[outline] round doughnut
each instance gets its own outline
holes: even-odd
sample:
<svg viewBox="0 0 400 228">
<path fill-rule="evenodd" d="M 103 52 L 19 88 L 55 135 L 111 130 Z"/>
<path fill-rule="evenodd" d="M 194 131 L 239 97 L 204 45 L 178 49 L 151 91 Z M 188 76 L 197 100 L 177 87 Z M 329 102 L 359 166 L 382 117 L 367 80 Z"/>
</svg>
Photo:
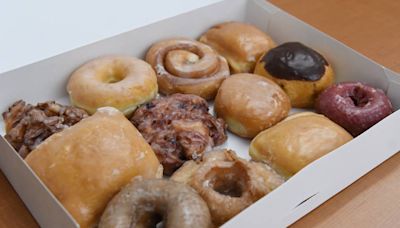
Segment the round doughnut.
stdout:
<svg viewBox="0 0 400 228">
<path fill-rule="evenodd" d="M 211 152 L 205 155 L 202 162 L 198 163 L 191 161 L 186 162 L 180 169 L 175 172 L 171 179 L 188 184 L 196 190 L 208 204 L 214 224 L 221 225 L 253 203 L 283 183 L 283 179 L 267 166 L 261 163 L 251 162 L 238 158 L 234 152 L 230 150 L 220 150 Z"/>
<path fill-rule="evenodd" d="M 291 115 L 271 128 L 267 129 L 256 136 L 251 142 L 249 152 L 253 160 L 267 163 L 279 173 L 286 177 L 290 177 L 299 171 L 313 161 L 334 150 L 352 139 L 352 136 L 341 127 L 322 115 L 308 112 Z"/>
<path fill-rule="evenodd" d="M 95 59 L 83 65 L 73 72 L 69 79 L 67 87 L 67 91 L 70 97 L 71 103 L 75 106 L 86 110 L 92 115 L 98 108 L 108 106 L 116 108 L 128 116 L 135 110 L 138 105 L 148 102 L 156 96 L 157 92 L 157 79 L 153 70 L 149 64 L 137 58 L 126 56 L 108 56 Z"/>
<path fill-rule="evenodd" d="M 209 45 L 213 48 L 220 54 L 226 58 L 230 66 L 232 73 L 252 73 L 256 63 L 260 56 L 267 51 L 275 46 L 274 41 L 266 34 L 254 26 L 246 23 L 236 22 L 227 22 L 218 24 L 212 27 L 208 30 L 200 37 L 200 41 Z"/>
<path fill-rule="evenodd" d="M 229 76 L 229 68 L 225 59 L 217 54 L 212 48 L 204 44 L 194 40 L 182 38 L 170 39 L 161 41 L 152 45 L 146 56 L 146 61 L 150 63 L 157 73 L 158 83 L 161 92 L 168 95 L 175 93 L 194 94 L 202 97 L 208 100 L 213 99 L 220 85 L 225 78 Z"/>
<path fill-rule="evenodd" d="M 393 112 L 393 108 L 389 99 L 382 90 L 375 88 L 359 82 L 342 82 L 344 83 L 339 83 L 330 87 L 320 94 L 316 102 L 316 108 L 317 112 L 321 113 L 350 132 L 353 136 L 357 136 Z"/>
<path fill-rule="evenodd" d="M 223 118 L 228 125 L 228 129 L 239 136 L 249 138 L 256 136 L 259 132 L 272 126 L 287 116 L 291 107 L 289 98 L 279 86 L 271 80 L 264 77 L 253 74 L 243 74 L 234 74 L 226 79 L 222 84 L 215 99 L 214 109 L 219 117 Z"/>
<path fill-rule="evenodd" d="M 308 108 L 313 107 L 315 99 L 325 89 L 334 83 L 334 74 L 332 68 L 323 56 L 314 50 L 298 42 L 289 42 L 280 45 L 268 51 L 259 59 L 254 72 L 256 74 L 261 75 L 273 80 L 280 85 L 290 98 L 292 106 L 298 108 Z"/>
<path fill-rule="evenodd" d="M 162 227 L 171 228 L 179 227 L 184 228 L 211 228 L 212 226 L 210 213 L 206 203 L 203 200 L 192 188 L 187 185 L 170 180 L 160 179 L 154 179 L 142 180 L 136 177 L 133 182 L 124 187 L 108 204 L 102 216 L 99 224 L 99 228 L 107 228 L 154 227 L 158 227 L 156 224 L 163 223 Z"/>
</svg>

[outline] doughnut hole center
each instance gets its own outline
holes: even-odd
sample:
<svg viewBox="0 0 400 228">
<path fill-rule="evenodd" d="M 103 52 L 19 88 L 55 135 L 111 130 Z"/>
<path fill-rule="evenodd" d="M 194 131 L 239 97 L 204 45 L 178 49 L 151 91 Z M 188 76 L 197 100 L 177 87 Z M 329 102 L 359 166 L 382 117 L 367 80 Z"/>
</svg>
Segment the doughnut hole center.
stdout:
<svg viewBox="0 0 400 228">
<path fill-rule="evenodd" d="M 360 87 L 355 87 L 352 91 L 349 97 L 352 101 L 354 105 L 354 106 L 359 107 L 363 107 L 367 104 L 369 103 L 369 97 L 367 91 L 364 90 Z"/>
<path fill-rule="evenodd" d="M 215 191 L 223 195 L 234 197 L 241 197 L 246 190 L 246 186 L 249 180 L 246 169 L 241 165 L 236 163 L 230 167 L 214 167 L 207 173 L 206 178 L 209 182 L 209 186 Z"/>
<path fill-rule="evenodd" d="M 144 213 L 143 213 L 139 220 L 138 224 L 140 224 L 144 227 L 159 228 L 163 228 L 164 226 L 164 218 L 162 214 L 157 211 L 148 211 Z"/>
<path fill-rule="evenodd" d="M 111 84 L 116 83 L 121 81 L 126 77 L 127 73 L 127 69 L 126 69 L 122 67 L 116 67 L 109 69 L 103 77 L 103 82 L 108 83 L 106 84 Z"/>
</svg>

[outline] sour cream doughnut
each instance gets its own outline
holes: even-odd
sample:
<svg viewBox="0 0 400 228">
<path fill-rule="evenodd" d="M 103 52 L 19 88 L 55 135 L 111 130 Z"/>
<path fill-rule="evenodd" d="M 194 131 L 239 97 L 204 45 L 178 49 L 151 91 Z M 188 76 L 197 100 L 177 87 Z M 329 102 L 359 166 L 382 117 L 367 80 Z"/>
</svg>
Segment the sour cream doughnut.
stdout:
<svg viewBox="0 0 400 228">
<path fill-rule="evenodd" d="M 67 87 L 67 91 L 70 97 L 71 103 L 75 106 L 84 109 L 92 114 L 100 107 L 110 106 L 118 109 L 126 115 L 130 115 L 139 105 L 147 102 L 154 98 L 158 92 L 157 79 L 155 73 L 149 64 L 137 58 L 126 56 L 108 56 L 95 59 L 86 63 L 73 72 L 69 79 Z"/>
<path fill-rule="evenodd" d="M 186 183 L 195 189 L 205 201 L 209 207 L 212 218 L 214 224 L 220 226 L 256 201 L 283 183 L 283 179 L 265 164 L 256 162 L 247 161 L 236 156 L 235 152 L 223 149 L 207 153 L 203 158 L 203 162 L 188 161 L 179 169 L 175 172 L 171 179 L 180 182 Z"/>
<path fill-rule="evenodd" d="M 112 228 L 117 227 L 121 228 L 138 227 L 160 227 L 156 224 L 163 223 L 162 227 L 171 228 L 177 227 L 186 228 L 208 228 L 212 227 L 211 218 L 209 210 L 206 203 L 202 199 L 192 188 L 187 185 L 170 180 L 160 179 L 153 179 L 143 180 L 139 178 L 135 178 L 133 182 L 124 187 L 109 203 L 102 216 L 99 224 L 99 228 Z"/>
</svg>

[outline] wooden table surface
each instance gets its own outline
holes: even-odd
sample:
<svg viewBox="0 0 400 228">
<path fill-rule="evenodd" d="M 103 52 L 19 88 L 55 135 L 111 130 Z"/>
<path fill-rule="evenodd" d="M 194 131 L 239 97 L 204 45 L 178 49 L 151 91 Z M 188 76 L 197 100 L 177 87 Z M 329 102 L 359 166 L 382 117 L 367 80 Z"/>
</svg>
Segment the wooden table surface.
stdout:
<svg viewBox="0 0 400 228">
<path fill-rule="evenodd" d="M 325 32 L 372 59 L 400 73 L 400 0 L 394 0 L 270 0 L 275 4 L 306 22 Z M 292 227 L 400 227 L 400 177 L 400 154 L 397 154 L 346 189 L 294 224 Z M 36 222 L 0 171 L 0 227 L 38 227 Z"/>
</svg>

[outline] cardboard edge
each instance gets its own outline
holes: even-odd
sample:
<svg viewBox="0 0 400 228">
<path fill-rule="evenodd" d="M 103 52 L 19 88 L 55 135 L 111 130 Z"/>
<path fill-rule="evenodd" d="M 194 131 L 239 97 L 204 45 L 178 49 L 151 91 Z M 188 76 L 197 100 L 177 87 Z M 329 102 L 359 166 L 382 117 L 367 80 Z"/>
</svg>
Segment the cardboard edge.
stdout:
<svg viewBox="0 0 400 228">
<path fill-rule="evenodd" d="M 58 224 L 62 227 L 80 227 L 78 225 L 70 214 L 61 204 L 37 176 L 33 171 L 4 138 L 5 137 L 0 137 L 0 149 L 1 153 L 0 166 L 4 174 L 26 206 L 37 221 L 42 227 L 53 227 L 54 224 Z M 36 197 L 32 197 L 33 194 Z"/>
</svg>

